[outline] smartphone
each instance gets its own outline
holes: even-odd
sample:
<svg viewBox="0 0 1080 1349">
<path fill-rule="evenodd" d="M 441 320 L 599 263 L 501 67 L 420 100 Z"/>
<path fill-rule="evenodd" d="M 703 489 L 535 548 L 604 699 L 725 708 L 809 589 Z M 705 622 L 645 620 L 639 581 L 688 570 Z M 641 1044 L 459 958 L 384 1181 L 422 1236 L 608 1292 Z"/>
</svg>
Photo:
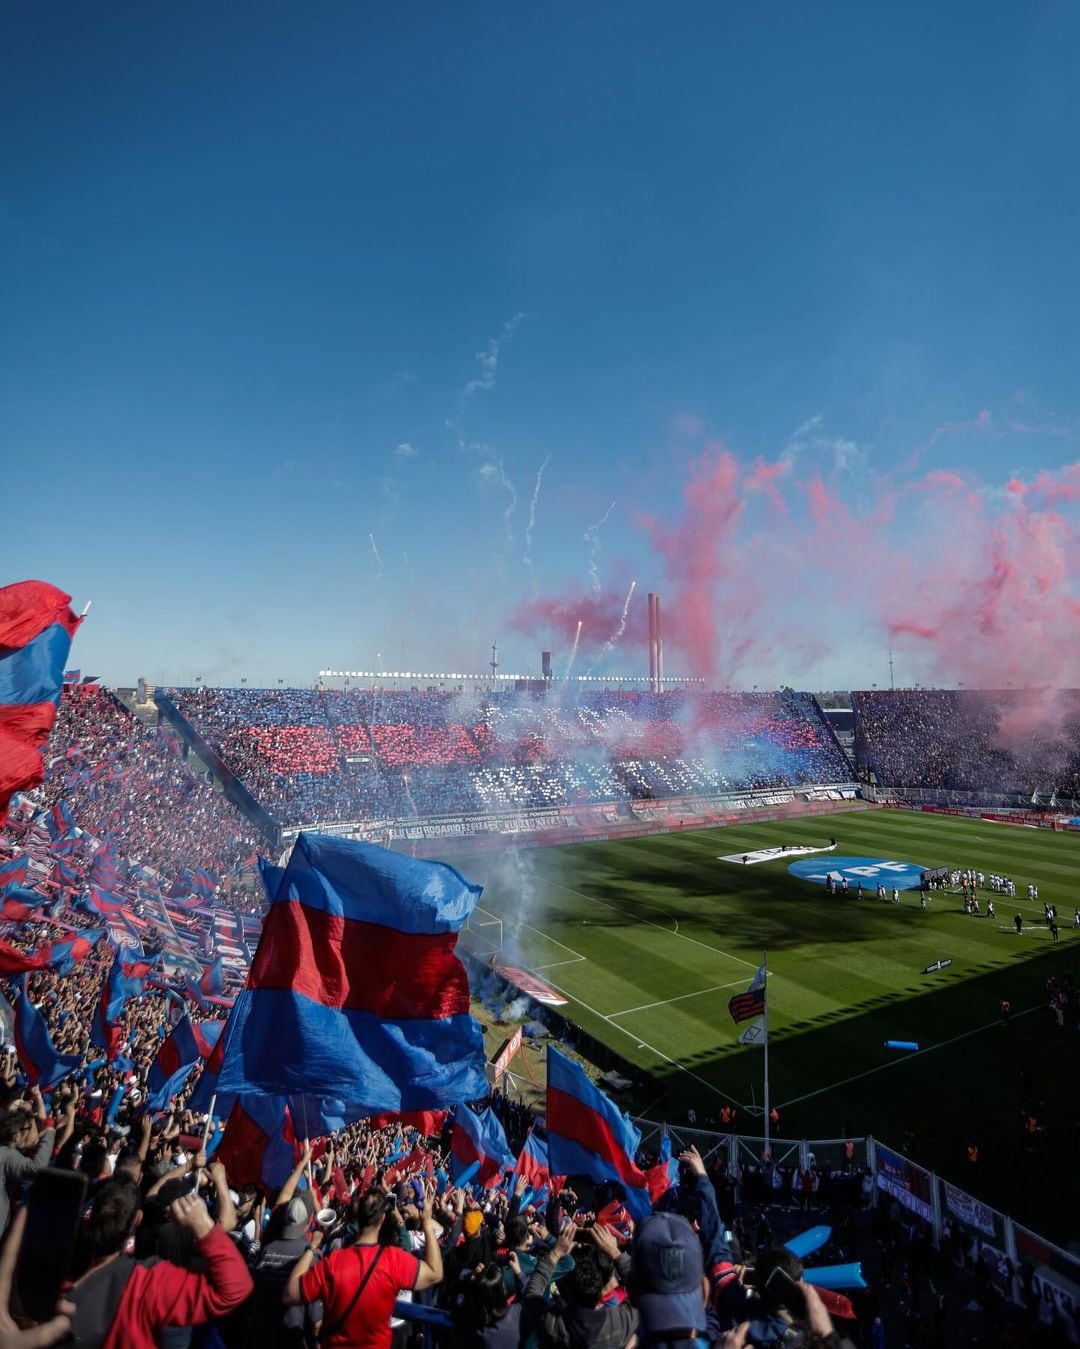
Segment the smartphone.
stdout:
<svg viewBox="0 0 1080 1349">
<path fill-rule="evenodd" d="M 393 1212 L 397 1207 L 397 1197 L 393 1194 L 388 1194 L 385 1200 L 384 1209 L 386 1213 Z"/>
<path fill-rule="evenodd" d="M 68 1274 L 86 1201 L 87 1179 L 84 1174 L 59 1169 L 47 1168 L 37 1173 L 30 1187 L 25 1228 L 19 1253 L 14 1282 L 16 1297 L 23 1313 L 38 1323 L 53 1318 L 63 1285 Z"/>
<path fill-rule="evenodd" d="M 781 1268 L 776 1267 L 770 1273 L 764 1285 L 766 1293 L 777 1303 L 788 1310 L 797 1319 L 806 1319 L 806 1302 L 804 1290 Z"/>
</svg>

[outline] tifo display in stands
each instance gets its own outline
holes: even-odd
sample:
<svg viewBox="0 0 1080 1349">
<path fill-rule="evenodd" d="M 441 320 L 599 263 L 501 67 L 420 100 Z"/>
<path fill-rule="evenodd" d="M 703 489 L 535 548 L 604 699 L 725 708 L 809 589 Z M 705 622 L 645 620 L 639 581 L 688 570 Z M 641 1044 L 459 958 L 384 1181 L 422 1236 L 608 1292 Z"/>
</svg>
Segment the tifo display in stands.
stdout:
<svg viewBox="0 0 1080 1349">
<path fill-rule="evenodd" d="M 796 692 L 712 693 L 610 691 L 533 693 L 514 690 L 457 693 L 431 692 L 179 688 L 158 690 L 159 706 L 171 707 L 247 786 L 258 801 L 285 827 L 331 822 L 419 818 L 442 814 L 469 815 L 490 811 L 627 802 L 849 782 L 853 771 L 812 696 Z"/>
</svg>

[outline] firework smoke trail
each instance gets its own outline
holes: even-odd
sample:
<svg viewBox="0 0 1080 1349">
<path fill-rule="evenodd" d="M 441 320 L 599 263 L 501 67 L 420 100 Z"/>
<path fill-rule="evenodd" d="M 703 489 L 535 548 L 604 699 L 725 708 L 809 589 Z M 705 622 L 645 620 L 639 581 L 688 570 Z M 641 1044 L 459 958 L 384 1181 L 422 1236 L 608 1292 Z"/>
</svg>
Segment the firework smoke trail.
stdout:
<svg viewBox="0 0 1080 1349">
<path fill-rule="evenodd" d="M 512 524 L 513 515 L 517 505 L 518 497 L 516 489 L 506 473 L 503 460 L 499 458 L 484 463 L 478 471 L 481 479 L 505 490 L 508 497 L 508 502 L 503 514 L 508 548 L 514 546 L 514 536 Z"/>
<path fill-rule="evenodd" d="M 602 518 L 597 522 L 586 529 L 583 535 L 583 540 L 589 544 L 588 568 L 591 580 L 591 586 L 594 593 L 599 594 L 602 588 L 596 559 L 599 549 L 599 543 L 598 532 L 606 523 L 617 503 L 613 500 Z"/>
<path fill-rule="evenodd" d="M 381 580 L 383 573 L 383 562 L 375 541 L 373 533 L 369 532 L 369 538 L 376 563 L 377 568 L 375 578 L 376 581 Z"/>
<path fill-rule="evenodd" d="M 582 630 L 582 621 L 579 619 L 564 678 L 564 682 L 569 680 L 570 674 L 573 667 L 577 652 Z"/>
<path fill-rule="evenodd" d="M 532 565 L 531 552 L 532 538 L 541 486 L 544 473 L 552 457 L 548 454 L 537 473 L 534 490 L 530 504 L 528 520 L 525 532 L 525 546 L 523 561 L 526 565 Z"/>
<path fill-rule="evenodd" d="M 625 600 L 617 629 L 601 649 L 596 659 L 585 673 L 590 674 L 615 647 L 625 632 L 630 605 L 636 586 L 636 580 L 632 580 Z"/>
</svg>

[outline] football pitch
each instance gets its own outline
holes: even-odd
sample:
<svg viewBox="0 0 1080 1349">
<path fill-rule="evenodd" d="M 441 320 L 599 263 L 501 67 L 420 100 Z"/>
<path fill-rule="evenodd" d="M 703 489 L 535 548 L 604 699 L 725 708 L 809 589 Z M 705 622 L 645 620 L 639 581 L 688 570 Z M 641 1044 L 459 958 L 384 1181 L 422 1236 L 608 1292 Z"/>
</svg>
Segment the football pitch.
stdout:
<svg viewBox="0 0 1080 1349">
<path fill-rule="evenodd" d="M 1077 1234 L 1070 1213 L 1080 1129 L 1076 1026 L 1060 1029 L 1046 1006 L 1046 979 L 1073 973 L 1080 945 L 1072 914 L 1080 901 L 1080 836 L 891 809 L 868 811 L 471 858 L 458 865 L 485 885 L 481 909 L 502 919 L 503 958 L 527 966 L 568 999 L 564 1014 L 657 1079 L 652 1102 L 635 1098 L 634 1108 L 673 1121 L 716 1116 L 726 1102 L 738 1107 L 737 1131 L 761 1132 L 763 1051 L 739 1044 L 727 1001 L 747 987 L 768 952 L 770 1101 L 781 1110 L 780 1136 L 835 1138 L 845 1129 L 898 1147 L 910 1131 L 912 1157 L 1057 1240 Z M 965 916 L 959 893 L 937 891 L 922 912 L 917 889 L 903 892 L 898 905 L 874 897 L 878 878 L 891 890 L 897 863 L 967 868 L 1013 877 L 1016 899 L 981 889 L 980 908 L 992 897 L 997 918 Z M 822 884 L 789 874 L 793 859 L 821 874 L 843 857 L 858 860 L 866 895 L 829 896 Z M 823 848 L 835 836 L 836 850 L 748 865 L 725 858 L 777 846 Z M 1034 1148 L 1027 1148 L 1020 1108 L 1031 1092 L 1045 1099 Z M 1043 899 L 1057 905 L 1061 939 L 1056 945 L 1042 920 Z M 917 1042 L 918 1053 L 885 1049 L 886 1040 Z M 967 1142 L 979 1145 L 978 1171 L 967 1168 Z M 1011 1002 L 1012 1022 L 1002 1025 L 1002 997 Z M 927 975 L 923 969 L 942 958 L 951 966 Z M 1029 881 L 1038 885 L 1038 903 L 1027 899 Z M 1024 915 L 1024 934 L 1014 932 L 1016 913 Z"/>
</svg>

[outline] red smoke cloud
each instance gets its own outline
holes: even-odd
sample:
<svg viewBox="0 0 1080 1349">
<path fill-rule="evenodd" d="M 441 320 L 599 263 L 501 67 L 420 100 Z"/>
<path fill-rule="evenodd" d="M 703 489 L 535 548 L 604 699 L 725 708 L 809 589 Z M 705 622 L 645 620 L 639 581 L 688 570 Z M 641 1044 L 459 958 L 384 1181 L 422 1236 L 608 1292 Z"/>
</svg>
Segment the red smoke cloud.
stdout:
<svg viewBox="0 0 1080 1349">
<path fill-rule="evenodd" d="M 581 651 L 598 653 L 619 629 L 630 573 L 639 577 L 622 642 L 635 650 L 631 668 L 645 667 L 646 591 L 661 593 L 667 673 L 700 675 L 713 685 L 744 677 L 757 678 L 766 660 L 784 659 L 796 683 L 810 656 L 850 641 L 897 648 L 906 680 L 982 687 L 1054 687 L 1080 684 L 1080 603 L 1072 579 L 1080 574 L 1080 463 L 1011 478 L 1003 487 L 985 486 L 969 474 L 936 466 L 916 476 L 879 479 L 798 471 L 800 460 L 742 460 L 721 442 L 711 442 L 687 467 L 680 508 L 670 516 L 639 515 L 636 520 L 651 548 L 655 567 L 623 565 L 623 582 L 593 595 L 581 584 L 562 596 L 523 603 L 511 616 L 511 627 L 567 650 L 581 621 Z M 1003 436 L 985 409 L 969 422 L 938 427 L 922 449 L 927 451 L 947 431 L 965 429 Z"/>
</svg>

